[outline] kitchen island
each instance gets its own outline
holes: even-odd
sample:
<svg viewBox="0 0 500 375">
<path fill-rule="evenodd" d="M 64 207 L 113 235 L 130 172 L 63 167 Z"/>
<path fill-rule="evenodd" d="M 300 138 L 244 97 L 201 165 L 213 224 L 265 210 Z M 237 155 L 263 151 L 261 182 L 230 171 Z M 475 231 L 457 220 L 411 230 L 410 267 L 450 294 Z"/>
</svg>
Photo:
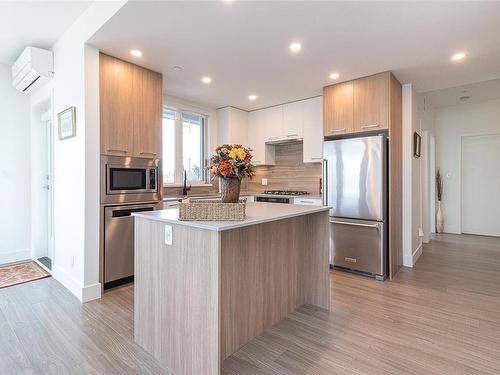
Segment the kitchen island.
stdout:
<svg viewBox="0 0 500 375">
<path fill-rule="evenodd" d="M 267 328 L 278 322 L 299 306 L 309 304 L 329 309 L 328 207 L 264 203 L 247 203 L 245 221 L 178 221 L 178 209 L 135 213 L 135 278 L 134 327 L 135 341 L 175 374 L 219 374 L 222 361 Z"/>
</svg>

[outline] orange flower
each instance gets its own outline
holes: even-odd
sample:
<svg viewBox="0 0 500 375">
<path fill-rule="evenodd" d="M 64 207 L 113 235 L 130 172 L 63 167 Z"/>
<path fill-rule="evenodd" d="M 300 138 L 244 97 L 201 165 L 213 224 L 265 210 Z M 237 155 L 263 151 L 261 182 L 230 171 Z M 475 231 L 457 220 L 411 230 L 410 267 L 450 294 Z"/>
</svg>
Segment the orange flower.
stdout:
<svg viewBox="0 0 500 375">
<path fill-rule="evenodd" d="M 222 176 L 227 177 L 233 174 L 233 165 L 227 161 L 225 160 L 221 160 L 219 163 L 218 169 Z"/>
</svg>

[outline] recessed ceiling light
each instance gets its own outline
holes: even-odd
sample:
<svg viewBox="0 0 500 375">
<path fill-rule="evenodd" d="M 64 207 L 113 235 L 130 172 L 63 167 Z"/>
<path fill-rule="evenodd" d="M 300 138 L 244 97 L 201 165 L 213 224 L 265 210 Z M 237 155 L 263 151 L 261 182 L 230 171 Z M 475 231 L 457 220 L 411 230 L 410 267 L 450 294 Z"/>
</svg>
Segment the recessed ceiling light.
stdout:
<svg viewBox="0 0 500 375">
<path fill-rule="evenodd" d="M 205 77 L 201 77 L 203 78 L 201 79 L 203 83 L 208 84 L 210 84 L 212 80 L 210 77 L 206 76 Z"/>
<path fill-rule="evenodd" d="M 175 67 L 174 65 L 172 69 L 175 71 L 182 71 L 183 69 L 183 67 L 179 66 L 176 65 Z"/>
<path fill-rule="evenodd" d="M 142 57 L 142 52 L 140 50 L 134 49 L 130 51 L 130 54 L 135 57 Z"/>
<path fill-rule="evenodd" d="M 253 101 L 257 99 L 259 97 L 253 94 L 252 94 L 248 96 L 248 99 Z"/>
<path fill-rule="evenodd" d="M 467 55 L 463 52 L 458 52 L 453 55 L 451 59 L 454 61 L 459 61 L 463 60 L 466 56 Z"/>
<path fill-rule="evenodd" d="M 329 78 L 335 80 L 339 78 L 339 74 L 337 73 L 331 73 L 329 76 Z"/>
<path fill-rule="evenodd" d="M 289 48 L 291 52 L 295 53 L 300 51 L 302 47 L 300 43 L 296 42 L 294 42 L 290 44 Z"/>
</svg>

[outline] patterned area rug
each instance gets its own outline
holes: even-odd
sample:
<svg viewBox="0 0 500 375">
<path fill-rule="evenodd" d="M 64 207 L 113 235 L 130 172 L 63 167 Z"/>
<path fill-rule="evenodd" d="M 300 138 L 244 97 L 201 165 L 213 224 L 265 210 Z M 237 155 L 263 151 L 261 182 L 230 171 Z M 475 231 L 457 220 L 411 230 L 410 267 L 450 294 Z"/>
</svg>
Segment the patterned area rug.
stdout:
<svg viewBox="0 0 500 375">
<path fill-rule="evenodd" d="M 40 267 L 35 261 L 29 261 L 24 263 L 18 263 L 0 267 L 0 288 L 2 288 L 19 284 L 39 279 L 45 278 L 50 276 L 50 274 Z"/>
</svg>

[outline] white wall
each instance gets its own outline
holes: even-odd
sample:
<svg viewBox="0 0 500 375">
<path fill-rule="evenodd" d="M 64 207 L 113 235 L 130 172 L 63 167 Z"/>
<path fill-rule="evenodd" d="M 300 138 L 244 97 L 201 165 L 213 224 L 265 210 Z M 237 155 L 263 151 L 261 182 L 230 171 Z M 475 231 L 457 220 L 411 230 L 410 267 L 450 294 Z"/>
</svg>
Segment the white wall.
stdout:
<svg viewBox="0 0 500 375">
<path fill-rule="evenodd" d="M 99 196 L 98 192 L 99 174 L 98 70 L 98 52 L 95 48 L 85 45 L 86 41 L 114 14 L 126 3 L 122 2 L 94 2 L 61 37 L 52 48 L 54 55 L 54 77 L 52 81 L 55 114 L 73 106 L 76 107 L 76 137 L 60 141 L 55 133 L 54 146 L 54 225 L 55 231 L 53 276 L 75 294 L 80 300 L 85 301 L 100 297 L 99 270 Z"/>
<path fill-rule="evenodd" d="M 402 106 L 403 124 L 403 265 L 409 267 L 413 267 L 422 252 L 422 239 L 419 235 L 419 231 L 422 227 L 422 209 L 421 174 L 421 159 L 413 157 L 413 142 L 414 132 L 421 133 L 419 115 L 418 117 L 417 96 L 411 84 L 405 84 L 403 87 L 403 102 Z"/>
<path fill-rule="evenodd" d="M 434 232 L 435 202 L 435 181 L 434 177 L 435 171 L 435 162 L 433 158 L 433 152 L 432 148 L 434 144 L 432 141 L 435 133 L 434 126 L 434 109 L 432 105 L 423 94 L 417 95 L 418 105 L 418 117 L 420 122 L 422 134 L 421 180 L 422 215 L 423 242 L 427 244 L 430 240 L 430 234 Z"/>
<path fill-rule="evenodd" d="M 445 222 L 444 231 L 448 233 L 461 233 L 461 139 L 463 135 L 471 135 L 500 133 L 500 99 L 488 101 L 437 108 L 435 110 L 436 154 L 436 164 L 441 170 L 443 178 L 443 192 L 442 207 Z"/>
<path fill-rule="evenodd" d="M 22 260 L 30 258 L 31 239 L 30 230 L 30 104 L 28 96 L 19 92 L 12 87 L 11 80 L 11 71 L 9 66 L 0 63 L 0 196 L 0 207 L 2 214 L 0 218 L 0 264 Z"/>
</svg>

